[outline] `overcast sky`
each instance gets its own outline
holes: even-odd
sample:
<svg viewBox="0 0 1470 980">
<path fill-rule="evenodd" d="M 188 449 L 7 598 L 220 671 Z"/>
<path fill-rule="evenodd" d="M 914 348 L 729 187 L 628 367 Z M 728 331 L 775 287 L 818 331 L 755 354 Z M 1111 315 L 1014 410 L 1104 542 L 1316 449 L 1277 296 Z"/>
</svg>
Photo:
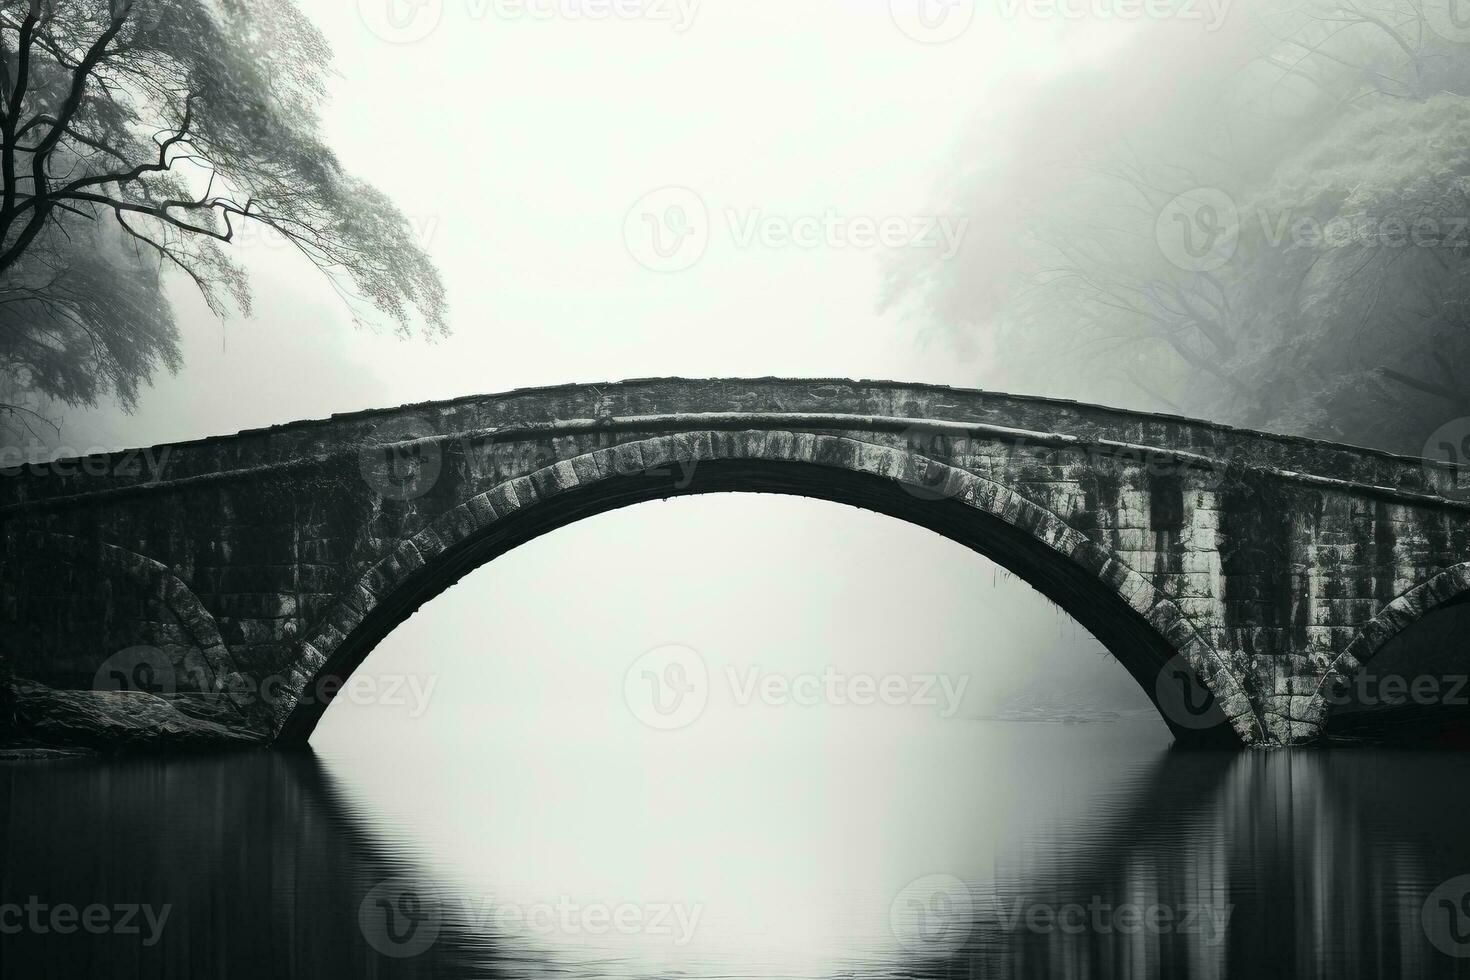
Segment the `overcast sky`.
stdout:
<svg viewBox="0 0 1470 980">
<path fill-rule="evenodd" d="M 941 177 L 964 167 L 957 148 L 980 119 L 1002 153 L 1010 127 L 1024 124 L 1027 87 L 1104 55 L 1127 25 L 1012 17 L 960 3 L 908 0 L 620 0 L 602 20 L 560 0 L 521 5 L 487 0 L 350 0 L 305 5 L 336 50 L 338 77 L 324 122 L 346 168 L 390 194 L 414 224 L 448 284 L 453 336 L 432 345 L 354 329 L 339 299 L 309 266 L 258 237 L 246 241 L 256 297 L 255 317 L 217 322 L 181 283 L 175 289 L 187 366 L 146 393 L 133 417 L 105 411 L 69 415 L 62 441 L 81 449 L 171 441 L 359 409 L 537 385 L 646 376 L 851 376 L 974 385 L 1003 375 L 1003 368 L 966 359 L 899 310 L 877 313 L 884 255 L 863 230 L 881 227 L 910 247 L 953 249 L 978 215 L 935 215 L 931 203 Z M 428 658 L 447 683 L 485 679 L 503 650 L 542 649 L 541 663 L 593 655 L 618 665 L 663 642 L 774 657 L 797 636 L 808 667 L 882 641 L 893 664 L 985 665 L 1013 681 L 1038 663 L 1068 662 L 1130 684 L 1117 664 L 1105 664 L 1023 584 L 998 582 L 984 560 L 918 529 L 823 503 L 735 497 L 648 505 L 569 528 L 479 571 L 429 607 L 374 655 L 386 663 Z M 762 615 L 687 616 L 702 594 L 689 583 L 707 583 L 733 607 Z M 978 612 L 994 608 L 984 650 L 975 645 Z M 896 649 L 916 619 L 927 624 L 916 649 Z M 680 213 L 695 237 L 652 241 L 651 234 L 675 234 Z M 609 619 L 609 610 L 631 608 L 644 615 Z"/>
</svg>

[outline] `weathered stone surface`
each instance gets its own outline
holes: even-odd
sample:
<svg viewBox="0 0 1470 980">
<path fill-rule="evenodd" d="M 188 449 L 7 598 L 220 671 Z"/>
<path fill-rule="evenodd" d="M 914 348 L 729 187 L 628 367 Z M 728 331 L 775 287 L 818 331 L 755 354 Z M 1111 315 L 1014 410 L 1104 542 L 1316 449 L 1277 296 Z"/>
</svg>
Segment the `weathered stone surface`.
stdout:
<svg viewBox="0 0 1470 980">
<path fill-rule="evenodd" d="M 137 691 L 58 691 L 22 680 L 12 685 L 17 724 L 26 737 L 11 744 L 23 745 L 29 742 L 48 747 L 110 750 L 140 746 L 191 749 L 252 745 L 260 742 L 253 732 L 229 724 L 240 720 L 231 707 L 206 698 L 190 698 L 190 713 L 185 713 L 175 701 Z M 226 723 L 215 721 L 199 715 L 212 715 Z"/>
<path fill-rule="evenodd" d="M 140 469 L 137 454 L 118 454 L 102 474 L 60 464 L 0 478 L 0 744 L 279 741 L 304 739 L 325 707 L 324 680 L 346 677 L 395 623 L 477 563 L 563 524 L 613 507 L 684 493 L 737 490 L 797 493 L 865 506 L 938 531 L 1002 562 L 1093 630 L 1157 701 L 1160 672 L 1181 653 L 1245 744 L 1310 741 L 1323 727 L 1327 684 L 1366 668 L 1386 641 L 1470 587 L 1470 505 L 1441 496 L 1467 477 L 1445 466 L 1346 447 L 1054 400 L 883 382 L 667 379 L 529 390 L 335 417 L 153 449 Z M 106 678 L 164 684 L 165 697 L 96 691 Z M 150 650 L 146 676 L 114 661 L 139 648 Z M 1182 738 L 1192 727 L 1164 714 Z M 410 431 L 415 439 L 398 443 L 384 434 Z"/>
</svg>

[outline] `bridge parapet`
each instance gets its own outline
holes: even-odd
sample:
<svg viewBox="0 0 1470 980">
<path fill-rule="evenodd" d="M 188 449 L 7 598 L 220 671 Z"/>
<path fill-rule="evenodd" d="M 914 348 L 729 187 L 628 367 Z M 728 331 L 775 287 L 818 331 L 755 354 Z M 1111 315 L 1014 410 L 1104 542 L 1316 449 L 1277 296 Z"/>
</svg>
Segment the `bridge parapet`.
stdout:
<svg viewBox="0 0 1470 980">
<path fill-rule="evenodd" d="M 1296 437 L 1256 432 L 1172 415 L 1134 412 L 1072 401 L 942 386 L 839 379 L 729 379 L 697 380 L 670 378 L 537 388 L 341 414 L 197 440 L 100 455 L 95 458 L 13 468 L 0 479 L 0 507 L 29 501 L 277 466 L 300 465 L 329 454 L 350 453 L 377 440 L 381 429 L 400 427 L 404 420 L 423 420 L 445 437 L 548 424 L 549 420 L 596 420 L 707 413 L 778 413 L 865 416 L 980 425 L 1012 430 L 1019 442 L 1029 434 L 1050 434 L 1192 454 L 1207 460 L 1275 468 L 1370 487 L 1453 497 L 1457 487 L 1470 497 L 1470 468 Z"/>
</svg>

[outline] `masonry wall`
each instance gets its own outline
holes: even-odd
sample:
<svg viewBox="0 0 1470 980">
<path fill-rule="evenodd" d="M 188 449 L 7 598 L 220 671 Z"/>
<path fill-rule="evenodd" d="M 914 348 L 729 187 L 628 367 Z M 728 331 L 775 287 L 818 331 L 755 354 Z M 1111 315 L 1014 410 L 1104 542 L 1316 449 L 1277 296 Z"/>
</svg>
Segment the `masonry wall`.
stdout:
<svg viewBox="0 0 1470 980">
<path fill-rule="evenodd" d="M 5 739 L 13 743 L 266 742 L 276 737 L 278 717 L 259 695 L 263 679 L 317 669 L 306 638 L 324 635 L 343 643 L 356 624 L 332 622 L 344 600 L 377 575 L 385 590 L 401 578 L 402 544 L 417 536 L 473 535 L 476 529 L 443 525 L 467 503 L 535 472 L 548 496 L 558 490 L 548 465 L 673 432 L 828 434 L 952 465 L 1014 492 L 1097 546 L 1170 601 L 1240 683 L 1271 742 L 1310 740 L 1322 723 L 1321 686 L 1336 673 L 1357 668 L 1363 628 L 1397 599 L 1470 559 L 1470 508 L 1443 497 L 1465 476 L 1450 469 L 1371 452 L 1077 404 L 920 386 L 770 379 L 757 381 L 654 381 L 538 390 L 345 416 L 0 477 L 0 668 L 5 674 Z M 618 474 L 619 478 L 677 485 L 681 460 Z M 907 472 L 908 495 L 918 503 L 946 501 L 946 489 Z M 151 690 L 109 691 L 106 670 L 123 674 L 116 686 Z"/>
</svg>

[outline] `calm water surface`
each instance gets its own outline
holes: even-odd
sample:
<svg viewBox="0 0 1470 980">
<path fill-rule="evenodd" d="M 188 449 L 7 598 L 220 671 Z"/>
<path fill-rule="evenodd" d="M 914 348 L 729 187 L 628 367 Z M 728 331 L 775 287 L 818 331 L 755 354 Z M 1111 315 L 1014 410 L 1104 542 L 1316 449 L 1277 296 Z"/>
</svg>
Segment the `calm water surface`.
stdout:
<svg viewBox="0 0 1470 980">
<path fill-rule="evenodd" d="M 620 742 L 533 739 L 523 744 L 335 744 L 313 752 L 8 764 L 0 774 L 0 926 L 0 973 L 7 977 L 386 977 L 925 976 L 988 977 L 1470 976 L 1470 891 L 1436 887 L 1470 869 L 1470 754 L 1314 750 L 1239 754 L 1172 751 L 1156 721 L 1074 726 L 969 721 L 863 734 L 862 729 L 724 733 Z"/>
</svg>

